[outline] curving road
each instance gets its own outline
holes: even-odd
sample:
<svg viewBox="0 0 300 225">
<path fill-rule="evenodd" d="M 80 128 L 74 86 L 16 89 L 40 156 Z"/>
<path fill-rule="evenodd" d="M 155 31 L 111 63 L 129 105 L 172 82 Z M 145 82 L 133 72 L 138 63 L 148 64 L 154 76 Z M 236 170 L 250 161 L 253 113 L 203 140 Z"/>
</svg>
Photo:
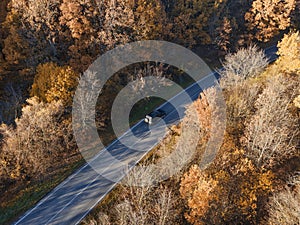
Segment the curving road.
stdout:
<svg viewBox="0 0 300 225">
<path fill-rule="evenodd" d="M 88 163 L 83 166 L 44 197 L 36 206 L 25 213 L 20 219 L 13 224 L 17 225 L 40 225 L 47 224 L 56 225 L 54 224 L 65 225 L 78 224 L 90 211 L 94 207 L 104 198 L 127 173 L 131 169 L 164 137 L 166 131 L 162 127 L 161 123 L 151 126 L 151 136 L 148 125 L 141 121 L 131 128 L 131 132 L 127 132 L 106 148 L 100 151 L 98 155 L 92 160 L 92 164 L 97 166 L 97 171 L 101 171 L 101 175 L 94 170 Z M 166 103 L 158 107 L 167 112 L 167 116 L 164 118 L 164 122 L 168 125 L 176 124 L 183 117 L 186 105 L 192 100 L 196 100 L 202 90 L 198 84 L 201 82 L 201 86 L 208 87 L 214 85 L 211 78 L 219 77 L 218 73 L 212 73 L 196 83 L 190 86 L 184 91 L 176 95 Z M 276 47 L 271 47 L 265 51 L 270 61 L 276 60 Z M 126 140 L 127 144 L 131 139 L 136 141 L 136 137 L 140 137 L 139 141 L 133 142 L 131 146 L 127 147 L 122 144 Z M 119 165 L 119 161 L 126 165 L 128 170 L 124 170 L 123 166 Z M 115 160 L 107 160 L 114 156 Z M 134 149 L 144 149 L 140 151 Z"/>
</svg>

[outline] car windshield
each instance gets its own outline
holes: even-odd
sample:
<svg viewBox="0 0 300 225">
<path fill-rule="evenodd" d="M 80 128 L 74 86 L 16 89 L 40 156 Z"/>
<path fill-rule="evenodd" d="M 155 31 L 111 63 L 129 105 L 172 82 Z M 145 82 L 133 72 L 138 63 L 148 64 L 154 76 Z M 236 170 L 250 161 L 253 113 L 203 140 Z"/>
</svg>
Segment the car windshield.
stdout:
<svg viewBox="0 0 300 225">
<path fill-rule="evenodd" d="M 149 114 L 151 117 L 155 117 L 160 115 L 161 114 L 157 111 L 154 111 Z"/>
</svg>

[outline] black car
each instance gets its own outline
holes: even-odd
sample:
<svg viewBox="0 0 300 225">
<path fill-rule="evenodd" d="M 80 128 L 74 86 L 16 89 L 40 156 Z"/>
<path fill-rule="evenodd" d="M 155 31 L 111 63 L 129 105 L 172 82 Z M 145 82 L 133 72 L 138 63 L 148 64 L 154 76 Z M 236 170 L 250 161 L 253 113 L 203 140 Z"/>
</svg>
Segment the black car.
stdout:
<svg viewBox="0 0 300 225">
<path fill-rule="evenodd" d="M 164 118 L 166 116 L 166 112 L 165 111 L 161 109 L 159 109 L 152 111 L 152 112 L 145 116 L 145 117 L 144 121 L 150 125 L 153 123 L 155 118 Z"/>
</svg>

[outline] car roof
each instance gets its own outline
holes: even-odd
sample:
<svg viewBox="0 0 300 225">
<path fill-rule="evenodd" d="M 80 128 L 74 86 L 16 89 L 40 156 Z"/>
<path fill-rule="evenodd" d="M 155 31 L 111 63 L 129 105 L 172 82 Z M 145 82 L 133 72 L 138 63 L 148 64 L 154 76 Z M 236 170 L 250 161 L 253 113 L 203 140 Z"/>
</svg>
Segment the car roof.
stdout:
<svg viewBox="0 0 300 225">
<path fill-rule="evenodd" d="M 153 111 L 148 115 L 152 116 L 156 116 L 161 114 L 165 114 L 165 113 L 162 109 L 158 109 Z"/>
</svg>

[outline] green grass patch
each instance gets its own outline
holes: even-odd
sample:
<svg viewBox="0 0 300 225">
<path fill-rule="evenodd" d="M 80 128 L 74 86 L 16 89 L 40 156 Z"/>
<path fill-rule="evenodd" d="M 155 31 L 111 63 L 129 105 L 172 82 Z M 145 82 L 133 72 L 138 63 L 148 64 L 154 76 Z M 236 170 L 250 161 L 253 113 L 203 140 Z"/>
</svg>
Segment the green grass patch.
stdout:
<svg viewBox="0 0 300 225">
<path fill-rule="evenodd" d="M 136 103 L 133 107 L 130 113 L 129 123 L 132 126 L 145 117 L 145 115 L 146 115 L 165 102 L 165 100 L 157 97 L 150 97 L 147 99 L 143 99 Z M 192 84 L 193 80 L 187 76 L 186 75 L 186 79 L 182 80 L 184 81 L 179 84 L 182 88 L 182 90 L 186 88 Z M 178 92 L 178 90 L 173 86 L 169 86 L 171 87 L 165 87 L 168 88 L 168 92 L 171 96 L 175 96 Z"/>
</svg>

